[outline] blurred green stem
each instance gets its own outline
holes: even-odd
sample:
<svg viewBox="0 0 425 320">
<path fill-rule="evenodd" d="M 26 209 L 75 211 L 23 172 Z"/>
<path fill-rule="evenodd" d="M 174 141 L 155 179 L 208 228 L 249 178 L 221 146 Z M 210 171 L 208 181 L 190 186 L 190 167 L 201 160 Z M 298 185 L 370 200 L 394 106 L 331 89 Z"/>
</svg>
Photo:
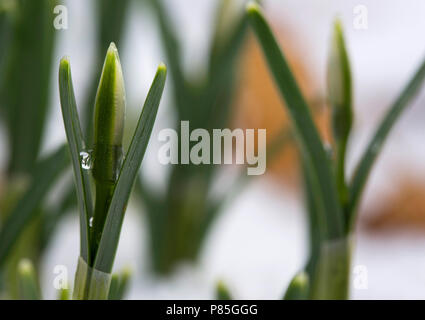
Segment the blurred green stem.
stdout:
<svg viewBox="0 0 425 320">
<path fill-rule="evenodd" d="M 333 241 L 323 242 L 320 249 L 320 253 L 315 270 L 314 282 L 311 285 L 311 299 L 330 300 L 344 300 L 348 299 L 349 295 L 350 267 L 352 247 L 352 238 L 348 235 L 347 237 Z"/>
</svg>

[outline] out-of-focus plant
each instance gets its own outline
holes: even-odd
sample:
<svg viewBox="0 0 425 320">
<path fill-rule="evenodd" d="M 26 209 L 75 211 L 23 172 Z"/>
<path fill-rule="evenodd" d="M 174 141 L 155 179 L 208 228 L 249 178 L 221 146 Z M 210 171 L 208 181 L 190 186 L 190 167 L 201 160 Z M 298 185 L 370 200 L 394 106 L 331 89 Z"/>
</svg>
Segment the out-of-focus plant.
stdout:
<svg viewBox="0 0 425 320">
<path fill-rule="evenodd" d="M 289 285 L 287 290 L 286 291 L 284 296 L 284 300 L 304 300 L 309 298 L 309 278 L 306 272 L 302 271 L 296 275 L 294 276 Z"/>
<path fill-rule="evenodd" d="M 67 155 L 65 146 L 62 146 L 55 152 L 39 161 L 35 168 L 34 168 L 31 181 L 26 189 L 19 198 L 12 208 L 6 208 L 6 212 L 9 213 L 7 218 L 3 221 L 0 233 L 0 267 L 3 267 L 9 254 L 16 244 L 22 232 L 26 227 L 39 213 L 34 208 L 40 207 L 42 199 L 46 196 L 51 187 L 60 174 L 66 167 L 69 163 L 69 159 Z"/>
<path fill-rule="evenodd" d="M 219 300 L 231 300 L 233 299 L 232 295 L 229 290 L 227 286 L 223 281 L 219 281 L 216 286 L 216 299 Z"/>
<path fill-rule="evenodd" d="M 47 215 L 51 210 L 42 204 L 43 198 L 60 173 L 65 167 L 61 161 L 52 167 L 52 174 L 42 175 L 40 170 L 51 158 L 39 159 L 40 149 L 45 128 L 45 122 L 49 108 L 49 92 L 52 61 L 56 32 L 53 26 L 53 8 L 57 4 L 57 0 L 34 1 L 12 0 L 1 0 L 0 8 L 0 121 L 5 128 L 8 148 L 6 170 L 0 177 L 3 192 L 0 196 L 0 237 L 3 241 L 0 250 L 0 269 L 2 276 L 0 283 L 0 291 L 8 291 L 8 296 L 12 298 L 17 297 L 18 291 L 17 274 L 18 264 L 22 257 L 31 257 L 36 271 L 44 246 L 42 238 L 46 239 L 50 237 L 52 229 L 45 233 L 44 225 Z M 61 148 L 54 154 L 62 159 Z M 40 184 L 40 189 L 34 190 L 35 183 Z M 23 205 L 29 197 L 33 200 Z M 29 196 L 29 190 L 33 192 L 33 196 Z M 8 228 L 13 225 L 13 233 Z M 13 253 L 9 248 L 14 245 Z"/>
<path fill-rule="evenodd" d="M 93 157 L 92 175 L 94 179 L 96 190 L 96 199 L 93 205 L 90 178 L 89 153 L 81 129 L 73 89 L 69 62 L 66 57 L 61 60 L 59 71 L 59 86 L 63 118 L 73 166 L 80 217 L 80 254 L 75 278 L 73 299 L 104 299 L 121 297 L 127 281 L 126 277 L 119 279 L 113 278 L 111 273 L 127 203 L 150 137 L 165 83 L 166 73 L 165 65 L 160 65 L 148 94 L 129 148 L 123 161 L 122 141 L 124 124 L 125 102 L 124 82 L 117 50 L 113 42 L 107 52 L 97 92 L 95 106 Z M 110 293 L 111 280 L 113 292 Z"/>
<path fill-rule="evenodd" d="M 0 0 L 0 119 L 5 126 L 10 150 L 6 173 L 0 176 L 0 225 L 0 291 L 5 298 L 19 298 L 18 265 L 23 257 L 30 258 L 36 271 L 42 254 L 53 234 L 60 219 L 76 205 L 76 191 L 69 183 L 62 192 L 58 191 L 57 200 L 47 205 L 43 201 L 58 178 L 70 163 L 66 148 L 63 145 L 46 157 L 38 159 L 48 108 L 49 87 L 56 30 L 53 25 L 54 17 L 54 7 L 59 4 L 57 0 L 29 1 L 23 0 Z M 97 70 L 101 69 L 103 61 L 103 54 L 111 40 L 119 43 L 123 33 L 130 0 L 119 1 L 97 0 L 95 6 L 95 12 L 98 23 L 98 34 L 93 85 L 88 91 L 84 112 L 85 128 L 88 133 L 88 141 L 92 142 L 94 101 L 99 75 Z M 115 294 L 115 298 L 123 296 L 125 286 L 119 285 L 120 291 Z"/>
<path fill-rule="evenodd" d="M 340 22 L 335 23 L 331 44 L 331 52 L 328 67 L 328 91 L 329 103 L 332 110 L 333 150 L 332 156 L 326 151 L 311 116 L 306 102 L 301 93 L 283 54 L 257 3 L 250 3 L 247 7 L 247 15 L 261 45 L 271 73 L 282 96 L 293 122 L 295 134 L 301 151 L 303 172 L 305 179 L 306 201 L 309 215 L 310 257 L 304 272 L 297 274 L 287 290 L 286 298 L 339 299 L 348 299 L 350 263 L 353 231 L 356 219 L 357 207 L 372 167 L 390 132 L 396 122 L 420 89 L 425 78 L 425 61 L 420 67 L 383 118 L 363 155 L 351 180 L 347 182 L 344 164 L 347 144 L 352 124 L 352 96 L 351 77 L 349 63 Z"/>
<path fill-rule="evenodd" d="M 36 274 L 33 265 L 31 261 L 27 259 L 22 259 L 18 265 L 18 271 L 19 293 L 19 300 L 41 300 L 41 295 Z"/>
<path fill-rule="evenodd" d="M 188 121 L 191 128 L 201 128 L 209 130 L 228 127 L 231 114 L 231 104 L 236 85 L 236 70 L 239 54 L 246 32 L 247 21 L 242 9 L 232 0 L 220 0 L 216 22 L 216 26 L 210 46 L 206 76 L 201 79 L 188 76 L 183 70 L 180 43 L 175 28 L 171 26 L 169 17 L 162 0 L 148 0 L 157 17 L 162 42 L 170 70 L 172 80 L 173 104 L 176 116 L 175 128 L 179 131 L 181 121 Z M 220 169 L 215 165 L 173 164 L 166 188 L 161 194 L 150 189 L 150 185 L 141 178 L 137 190 L 143 201 L 147 212 L 150 234 L 150 247 L 153 269 L 160 274 L 168 274 L 181 262 L 195 262 L 208 232 L 226 200 L 225 196 L 212 199 L 211 194 L 212 184 Z M 228 191 L 233 194 L 234 189 Z"/>
<path fill-rule="evenodd" d="M 10 153 L 8 161 L 7 175 L 11 178 L 21 175 L 29 175 L 34 167 L 39 153 L 45 121 L 48 110 L 49 82 L 52 64 L 52 55 L 54 46 L 55 32 L 53 25 L 53 9 L 58 1 L 49 0 L 45 1 L 1 1 L 6 11 L 2 13 L 2 39 L 6 41 L 4 49 L 4 68 L 2 73 L 0 86 L 1 109 L 8 134 Z"/>
</svg>

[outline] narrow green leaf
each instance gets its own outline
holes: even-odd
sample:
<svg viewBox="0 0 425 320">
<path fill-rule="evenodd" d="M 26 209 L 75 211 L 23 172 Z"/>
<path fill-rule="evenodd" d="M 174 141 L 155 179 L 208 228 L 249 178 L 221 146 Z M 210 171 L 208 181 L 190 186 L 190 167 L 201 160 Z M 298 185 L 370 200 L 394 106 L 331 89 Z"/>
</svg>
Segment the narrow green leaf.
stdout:
<svg viewBox="0 0 425 320">
<path fill-rule="evenodd" d="M 154 11 L 157 17 L 158 22 L 161 35 L 161 39 L 167 59 L 166 63 L 170 71 L 174 88 L 173 92 L 175 97 L 177 110 L 178 109 L 181 113 L 183 108 L 187 107 L 186 104 L 188 95 L 185 77 L 182 64 L 180 43 L 175 32 L 175 28 L 172 26 L 170 17 L 168 16 L 164 6 L 163 0 L 148 0 Z"/>
<path fill-rule="evenodd" d="M 161 64 L 158 69 L 147 97 L 133 137 L 128 151 L 125 158 L 111 202 L 94 264 L 94 268 L 103 272 L 110 273 L 111 271 L 117 248 L 122 224 L 128 200 L 135 180 L 146 150 L 153 127 L 164 87 L 166 78 L 166 69 L 165 65 Z"/>
<path fill-rule="evenodd" d="M 10 38 L 10 45 L 5 53 L 5 64 L 1 74 L 0 103 L 6 114 L 10 151 L 7 170 L 10 175 L 17 174 L 30 174 L 34 167 L 38 156 L 43 134 L 49 103 L 49 89 L 56 29 L 51 25 L 54 17 L 53 9 L 57 2 L 56 0 L 46 0 L 42 1 L 13 1 L 13 20 Z"/>
<path fill-rule="evenodd" d="M 336 149 L 335 169 L 336 179 L 340 201 L 345 206 L 348 200 L 348 191 L 345 179 L 345 159 L 347 144 L 353 121 L 352 100 L 352 96 L 351 73 L 348 55 L 345 45 L 341 22 L 337 20 L 334 25 L 333 35 L 332 36 L 330 54 L 328 62 L 327 81 L 328 79 L 328 96 L 332 114 L 332 125 L 333 133 Z"/>
<path fill-rule="evenodd" d="M 18 267 L 19 294 L 19 300 L 40 300 L 41 298 L 35 271 L 33 265 L 31 261 L 27 259 L 22 259 L 19 264 Z"/>
<path fill-rule="evenodd" d="M 84 259 L 80 255 L 78 258 L 76 273 L 75 271 L 74 286 L 72 296 L 72 300 L 84 300 L 87 298 L 89 285 L 88 281 L 90 281 L 90 277 L 92 272 L 92 270 Z"/>
<path fill-rule="evenodd" d="M 357 206 L 369 176 L 371 169 L 389 134 L 402 113 L 406 110 L 412 100 L 418 93 L 423 84 L 425 77 L 425 61 L 423 61 L 419 68 L 391 107 L 383 118 L 375 133 L 357 166 L 350 185 L 350 194 L 349 205 L 347 210 L 348 218 L 348 229 L 352 228 L 355 220 Z"/>
<path fill-rule="evenodd" d="M 0 66 L 1 70 L 5 70 L 5 62 L 7 54 L 11 47 L 12 29 L 12 16 L 15 9 L 15 4 L 12 2 L 2 1 L 4 2 L 0 2 Z M 0 105 L 0 116 L 5 116 L 4 111 L 5 106 L 2 102 Z M 4 80 L 4 74 L 0 76 L 0 88 L 3 87 L 2 83 Z"/>
<path fill-rule="evenodd" d="M 90 265 L 89 256 L 89 220 L 92 215 L 93 210 L 93 206 L 89 176 L 88 171 L 83 169 L 81 162 L 81 152 L 87 152 L 82 133 L 78 116 L 73 87 L 69 59 L 63 58 L 60 63 L 59 72 L 59 83 L 60 97 L 63 119 L 74 171 L 74 176 L 76 185 L 78 202 L 80 215 L 80 254 Z"/>
<path fill-rule="evenodd" d="M 307 274 L 308 273 L 302 272 L 297 273 L 291 281 L 285 294 L 284 299 L 285 300 L 305 300 L 309 298 L 309 278 Z"/>
<path fill-rule="evenodd" d="M 36 209 L 44 198 L 54 182 L 67 166 L 69 162 L 69 158 L 67 152 L 66 147 L 62 145 L 56 152 L 39 162 L 34 170 L 30 185 L 19 201 L 14 209 L 10 213 L 1 228 L 0 233 L 0 267 L 6 261 L 6 257 L 26 226 L 35 218 L 40 211 Z"/>
<path fill-rule="evenodd" d="M 341 22 L 337 20 L 334 25 L 334 28 L 332 36 L 330 52 L 328 63 L 327 77 L 328 83 L 328 97 L 334 114 L 333 117 L 333 128 L 335 137 L 337 140 L 346 139 L 352 126 L 352 96 L 351 73 L 348 55 L 345 44 Z"/>
<path fill-rule="evenodd" d="M 324 232 L 326 229 L 324 225 L 323 219 L 320 219 L 320 214 L 317 209 L 316 203 L 315 202 L 316 200 L 313 193 L 312 185 L 310 181 L 310 176 L 307 172 L 304 162 L 302 168 L 302 173 L 304 184 L 304 192 L 306 208 L 308 215 L 308 224 L 309 246 L 309 255 L 305 270 L 308 276 L 310 283 L 314 282 L 315 274 L 316 269 L 321 250 L 321 246 L 324 238 L 326 238 Z"/>
<path fill-rule="evenodd" d="M 283 98 L 285 99 L 288 110 L 294 124 L 295 135 L 298 141 L 308 169 L 313 185 L 316 202 L 324 216 L 327 228 L 326 233 L 328 238 L 338 238 L 343 235 L 343 220 L 342 211 L 338 201 L 338 196 L 336 186 L 326 153 L 316 127 L 313 121 L 308 107 L 300 91 L 292 73 L 278 44 L 259 7 L 256 3 L 250 3 L 247 7 L 247 13 L 251 23 L 260 43 L 272 74 Z"/>
</svg>

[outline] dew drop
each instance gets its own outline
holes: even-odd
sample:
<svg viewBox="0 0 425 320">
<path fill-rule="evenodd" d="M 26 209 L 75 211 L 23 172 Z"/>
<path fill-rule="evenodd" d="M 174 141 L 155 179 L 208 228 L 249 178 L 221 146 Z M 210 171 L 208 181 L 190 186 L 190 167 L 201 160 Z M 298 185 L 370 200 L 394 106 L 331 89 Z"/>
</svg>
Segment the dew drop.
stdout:
<svg viewBox="0 0 425 320">
<path fill-rule="evenodd" d="M 89 222 L 89 227 L 93 227 L 93 217 L 90 217 Z"/>
<path fill-rule="evenodd" d="M 91 152 L 81 151 L 80 154 L 81 163 L 81 167 L 85 170 L 90 170 L 92 167 L 92 157 Z"/>
</svg>

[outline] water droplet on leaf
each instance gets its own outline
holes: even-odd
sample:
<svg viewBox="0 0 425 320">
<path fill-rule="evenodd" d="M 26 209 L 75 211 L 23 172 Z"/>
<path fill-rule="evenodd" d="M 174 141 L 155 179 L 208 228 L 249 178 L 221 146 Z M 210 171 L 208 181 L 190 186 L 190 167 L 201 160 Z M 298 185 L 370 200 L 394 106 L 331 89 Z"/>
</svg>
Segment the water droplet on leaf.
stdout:
<svg viewBox="0 0 425 320">
<path fill-rule="evenodd" d="M 81 151 L 80 154 L 81 163 L 81 167 L 85 170 L 90 170 L 92 167 L 92 156 L 91 152 Z"/>
</svg>

